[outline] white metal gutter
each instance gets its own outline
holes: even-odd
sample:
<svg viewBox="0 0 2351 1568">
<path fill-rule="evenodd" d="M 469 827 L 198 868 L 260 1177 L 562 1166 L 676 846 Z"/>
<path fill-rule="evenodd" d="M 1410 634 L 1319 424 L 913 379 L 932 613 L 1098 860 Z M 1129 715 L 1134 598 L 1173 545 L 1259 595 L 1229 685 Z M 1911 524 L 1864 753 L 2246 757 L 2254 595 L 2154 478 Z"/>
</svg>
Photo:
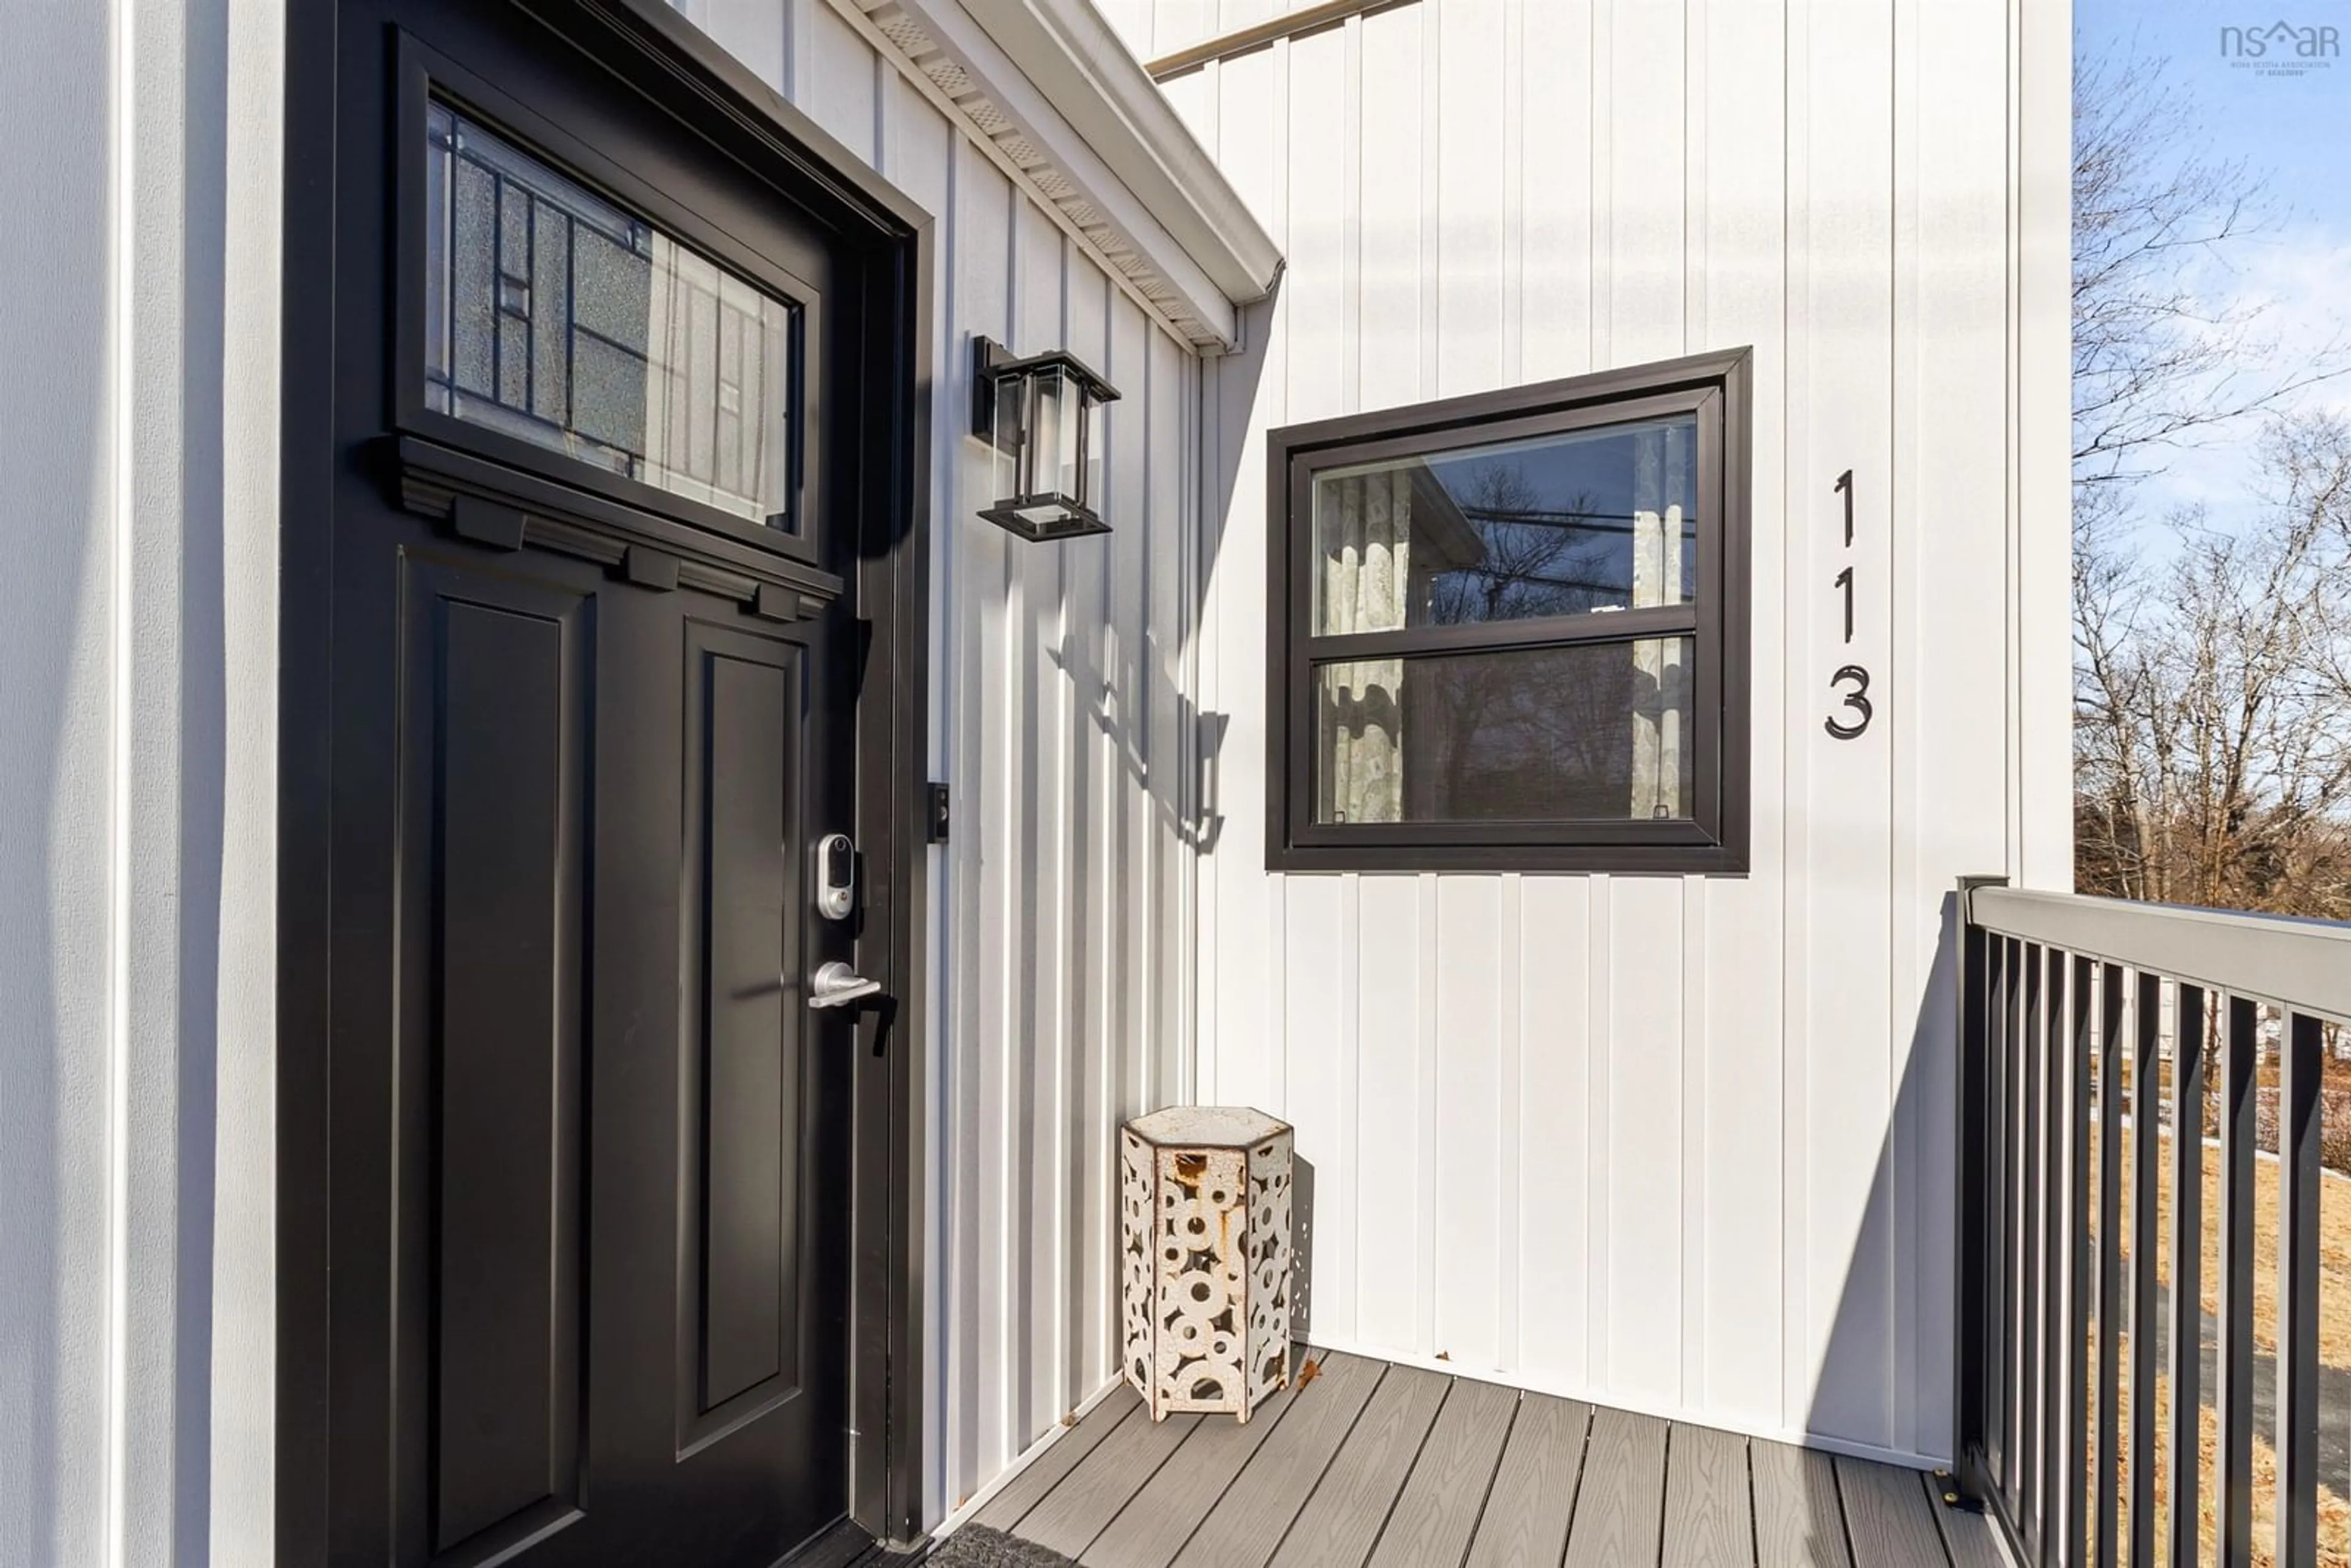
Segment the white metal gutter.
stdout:
<svg viewBox="0 0 2351 1568">
<path fill-rule="evenodd" d="M 1076 196 L 1121 234 L 1217 342 L 1228 348 L 1238 342 L 1238 308 L 1267 298 L 1283 265 L 1280 251 L 1146 73 L 1089 0 L 896 0 L 875 9 L 874 19 L 889 34 L 888 11 L 912 21 L 1050 162 Z"/>
</svg>

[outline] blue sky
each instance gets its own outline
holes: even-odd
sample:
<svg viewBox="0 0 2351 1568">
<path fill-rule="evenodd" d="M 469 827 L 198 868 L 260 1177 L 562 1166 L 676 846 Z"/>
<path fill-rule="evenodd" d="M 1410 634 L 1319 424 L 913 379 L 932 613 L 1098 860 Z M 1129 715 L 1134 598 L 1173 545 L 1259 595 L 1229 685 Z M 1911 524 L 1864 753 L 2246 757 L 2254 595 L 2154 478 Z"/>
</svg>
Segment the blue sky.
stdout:
<svg viewBox="0 0 2351 1568">
<path fill-rule="evenodd" d="M 2263 232 L 2233 244 L 2228 265 L 2199 267 L 2195 287 L 2212 299 L 2263 306 L 2261 335 L 2273 337 L 2288 353 L 2294 346 L 2351 342 L 2351 52 L 2299 76 L 2265 75 L 2223 57 L 2222 25 L 2335 26 L 2351 51 L 2351 0 L 2287 0 L 2283 5 L 2243 0 L 2074 0 L 2077 50 L 2132 52 L 2166 62 L 2166 78 L 2195 102 L 2210 153 L 2221 161 L 2242 160 L 2251 172 L 2264 173 L 2274 220 Z M 2244 452 L 2253 433 L 2243 428 L 2169 457 L 2168 472 L 2147 486 L 2139 498 L 2158 517 L 2178 505 L 2201 501 L 2218 523 L 2241 519 L 2251 474 Z M 2306 401 L 2351 413 L 2351 376 L 2304 395 Z"/>
</svg>

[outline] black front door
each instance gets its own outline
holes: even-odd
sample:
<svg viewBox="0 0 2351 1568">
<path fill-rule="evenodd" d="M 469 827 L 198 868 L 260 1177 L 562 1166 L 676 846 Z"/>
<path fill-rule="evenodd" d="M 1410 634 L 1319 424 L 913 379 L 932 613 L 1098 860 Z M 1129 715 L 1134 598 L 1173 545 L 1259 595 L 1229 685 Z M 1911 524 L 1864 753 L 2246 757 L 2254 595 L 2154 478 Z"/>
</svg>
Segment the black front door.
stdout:
<svg viewBox="0 0 2351 1568">
<path fill-rule="evenodd" d="M 287 516 L 288 529 L 330 529 L 325 704 L 286 723 L 326 727 L 329 771 L 325 1531 L 336 1563 L 768 1566 L 841 1518 L 849 1500 L 851 1210 L 857 1030 L 870 998 L 819 1007 L 821 968 L 841 991 L 879 958 L 858 896 L 822 897 L 826 880 L 854 883 L 856 810 L 858 510 L 881 380 L 864 374 L 863 271 L 848 239 L 558 26 L 489 0 L 355 0 L 339 11 L 335 104 L 331 516 Z"/>
</svg>

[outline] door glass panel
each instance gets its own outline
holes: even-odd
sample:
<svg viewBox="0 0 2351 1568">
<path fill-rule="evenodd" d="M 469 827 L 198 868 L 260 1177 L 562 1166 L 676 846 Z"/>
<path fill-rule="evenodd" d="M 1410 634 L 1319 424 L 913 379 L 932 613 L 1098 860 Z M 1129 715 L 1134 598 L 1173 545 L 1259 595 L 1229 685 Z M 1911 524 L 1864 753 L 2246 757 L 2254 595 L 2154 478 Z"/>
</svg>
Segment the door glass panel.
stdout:
<svg viewBox="0 0 2351 1568">
<path fill-rule="evenodd" d="M 1324 470 L 1313 486 L 1315 635 L 1335 635 L 1667 606 L 1687 602 L 1697 593 L 1697 416 L 1692 414 Z"/>
<path fill-rule="evenodd" d="M 1692 638 L 1676 637 L 1463 654 L 1354 661 L 1322 665 L 1314 684 L 1317 823 L 1435 821 L 1687 819 L 1692 813 L 1695 754 Z"/>
<path fill-rule="evenodd" d="M 754 521 L 791 528 L 792 362 L 796 308 L 596 195 L 452 107 L 434 101 L 427 112 L 425 402 L 430 409 L 494 429 Z"/>
</svg>

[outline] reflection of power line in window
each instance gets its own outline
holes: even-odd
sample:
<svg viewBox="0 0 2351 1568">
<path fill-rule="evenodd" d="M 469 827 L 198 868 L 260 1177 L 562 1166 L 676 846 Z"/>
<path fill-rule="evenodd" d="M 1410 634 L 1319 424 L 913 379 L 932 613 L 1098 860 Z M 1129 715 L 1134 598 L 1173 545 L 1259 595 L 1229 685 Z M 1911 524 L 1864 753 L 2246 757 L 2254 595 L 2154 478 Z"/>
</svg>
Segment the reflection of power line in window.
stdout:
<svg viewBox="0 0 2351 1568">
<path fill-rule="evenodd" d="M 1579 510 L 1501 509 L 1464 505 L 1459 510 L 1471 520 L 1526 524 L 1531 526 L 1558 526 L 1575 531 L 1630 533 L 1636 519 L 1635 515 Z"/>
</svg>

